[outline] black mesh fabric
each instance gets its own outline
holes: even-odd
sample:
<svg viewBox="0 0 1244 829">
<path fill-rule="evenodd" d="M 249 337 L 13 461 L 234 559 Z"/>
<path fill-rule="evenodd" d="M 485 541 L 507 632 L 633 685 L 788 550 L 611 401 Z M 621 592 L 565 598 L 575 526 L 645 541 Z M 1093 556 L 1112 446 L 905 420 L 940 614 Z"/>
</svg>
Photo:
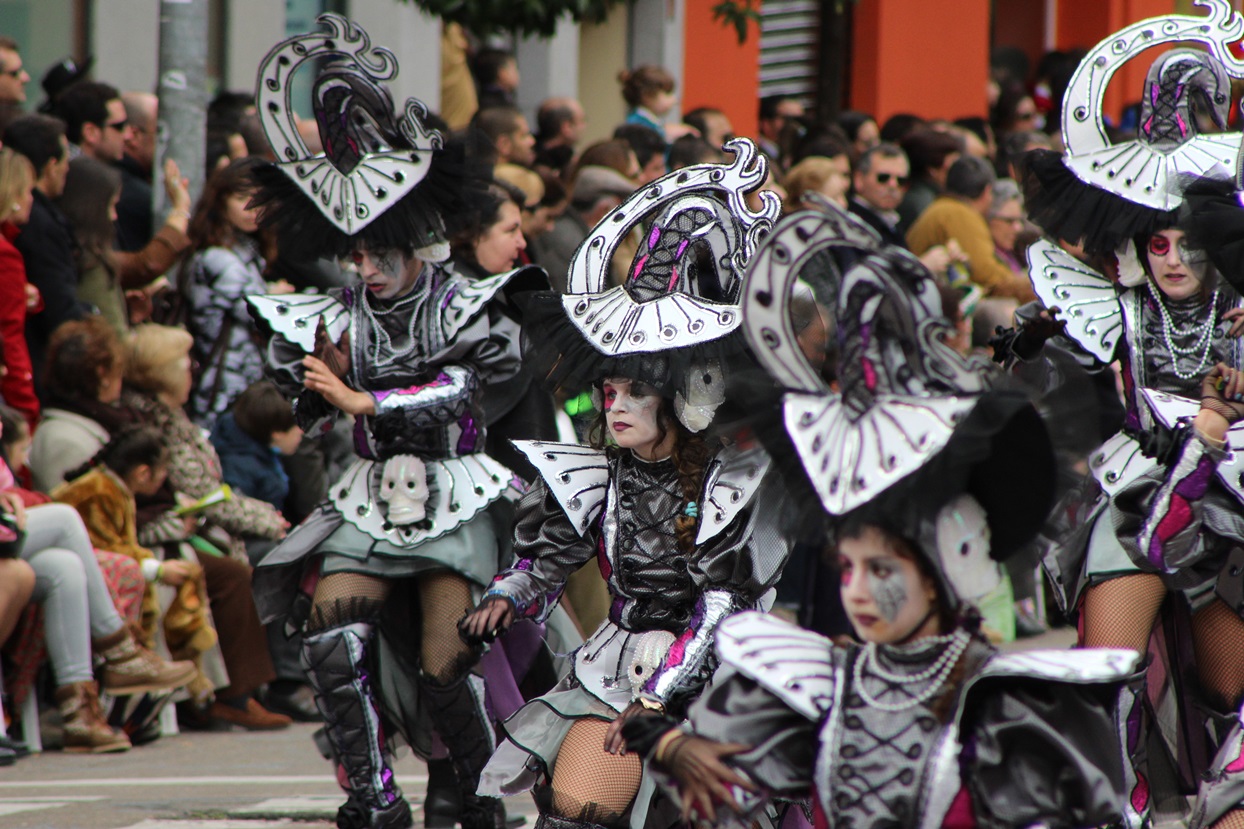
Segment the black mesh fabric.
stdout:
<svg viewBox="0 0 1244 829">
<path fill-rule="evenodd" d="M 356 622 L 372 622 L 377 618 L 389 593 L 390 585 L 386 580 L 375 576 L 352 573 L 336 573 L 325 576 L 317 583 L 306 633 L 311 633 Z"/>
<path fill-rule="evenodd" d="M 580 821 L 607 827 L 622 827 L 623 819 L 638 791 L 642 772 L 642 764 L 638 754 L 631 752 L 620 755 L 609 754 L 604 749 L 605 736 L 610 723 L 595 719 L 579 719 L 571 728 L 559 749 L 552 779 L 552 809 L 555 814 Z"/>
</svg>

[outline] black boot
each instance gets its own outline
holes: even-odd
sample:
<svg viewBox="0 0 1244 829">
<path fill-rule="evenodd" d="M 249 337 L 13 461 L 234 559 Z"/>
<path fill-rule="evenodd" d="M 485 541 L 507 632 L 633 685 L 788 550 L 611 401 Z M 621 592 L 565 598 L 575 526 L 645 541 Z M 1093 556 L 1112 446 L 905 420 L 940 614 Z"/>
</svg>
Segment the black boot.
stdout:
<svg viewBox="0 0 1244 829">
<path fill-rule="evenodd" d="M 430 759 L 427 764 L 428 776 L 426 795 L 423 805 L 424 823 L 426 829 L 453 829 L 457 824 L 462 805 L 457 776 L 451 759 Z"/>
<path fill-rule="evenodd" d="M 325 723 L 324 729 L 335 755 L 345 772 L 350 788 L 349 801 L 338 811 L 337 822 L 339 829 L 408 829 L 414 825 L 410 809 L 397 786 L 385 751 L 378 707 L 371 690 L 366 666 L 366 650 L 371 636 L 371 626 L 363 622 L 317 631 L 303 638 L 302 666 L 316 695 L 316 702 Z"/>
<path fill-rule="evenodd" d="M 459 819 L 462 829 L 505 829 L 504 812 L 498 799 L 476 794 L 482 770 L 495 749 L 495 736 L 483 704 L 483 689 L 475 684 L 480 681 L 469 673 L 443 686 L 426 675 L 422 678 L 422 689 L 435 719 L 437 730 L 449 751 L 461 793 L 461 808 Z"/>
</svg>

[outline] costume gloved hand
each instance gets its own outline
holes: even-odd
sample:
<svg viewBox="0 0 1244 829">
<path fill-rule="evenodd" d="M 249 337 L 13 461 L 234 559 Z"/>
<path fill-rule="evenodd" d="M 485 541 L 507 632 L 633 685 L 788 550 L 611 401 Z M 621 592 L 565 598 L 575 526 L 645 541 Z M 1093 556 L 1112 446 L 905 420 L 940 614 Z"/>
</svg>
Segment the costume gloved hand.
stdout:
<svg viewBox="0 0 1244 829">
<path fill-rule="evenodd" d="M 325 319 L 321 314 L 317 324 L 312 355 L 324 362 L 331 372 L 340 379 L 344 380 L 350 369 L 351 362 L 350 355 L 350 339 L 348 326 L 343 332 L 337 344 L 333 344 L 328 335 Z"/>
<path fill-rule="evenodd" d="M 1214 412 L 1226 420 L 1228 424 L 1232 424 L 1244 418 L 1244 372 L 1219 362 L 1203 379 L 1201 391 L 1201 410 Z"/>
<path fill-rule="evenodd" d="M 516 607 L 513 601 L 506 597 L 493 595 L 485 597 L 477 608 L 466 615 L 458 624 L 459 634 L 462 639 L 469 644 L 491 643 L 513 625 L 516 615 Z"/>
<path fill-rule="evenodd" d="M 742 811 L 730 787 L 753 792 L 757 789 L 752 782 L 726 764 L 725 758 L 749 750 L 749 746 L 737 743 L 722 743 L 674 730 L 657 742 L 653 760 L 679 781 L 683 820 L 690 822 L 692 813 L 697 811 L 701 817 L 716 824 L 715 806 L 720 803 L 738 814 Z"/>
<path fill-rule="evenodd" d="M 1044 309 L 1035 317 L 1018 326 L 1016 335 L 1011 343 L 1011 349 L 1021 360 L 1029 360 L 1035 357 L 1047 341 L 1053 337 L 1065 333 L 1067 322 L 1056 317 L 1061 311 L 1056 305 L 1048 309 Z"/>
</svg>

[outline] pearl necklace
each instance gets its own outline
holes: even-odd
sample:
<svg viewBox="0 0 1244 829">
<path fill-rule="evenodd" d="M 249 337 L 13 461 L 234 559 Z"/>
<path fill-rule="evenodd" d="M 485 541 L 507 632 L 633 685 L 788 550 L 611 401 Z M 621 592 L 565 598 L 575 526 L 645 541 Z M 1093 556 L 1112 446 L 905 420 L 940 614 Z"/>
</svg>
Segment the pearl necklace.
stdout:
<svg viewBox="0 0 1244 829">
<path fill-rule="evenodd" d="M 373 308 L 366 288 L 362 293 L 361 303 L 364 316 L 368 319 L 376 337 L 371 360 L 374 366 L 382 368 L 407 358 L 418 349 L 419 344 L 415 334 L 421 315 L 417 304 L 429 296 L 431 286 L 421 277 L 422 284 L 418 285 L 410 294 L 395 301 L 389 307 Z M 400 311 L 408 311 L 407 330 L 408 345 L 405 351 L 399 352 L 393 347 L 392 339 L 378 318 L 393 314 Z"/>
<path fill-rule="evenodd" d="M 1214 329 L 1215 312 L 1219 291 L 1215 290 L 1209 302 L 1209 313 L 1206 319 L 1187 329 L 1180 329 L 1175 325 L 1161 296 L 1150 283 L 1149 291 L 1159 309 L 1161 319 L 1164 342 L 1172 355 L 1171 367 L 1178 378 L 1184 380 L 1200 377 L 1209 361 Z M 1198 340 L 1190 348 L 1177 348 L 1173 341 L 1173 335 L 1189 336 L 1199 332 Z M 1196 365 L 1191 371 L 1186 372 L 1179 369 L 1179 356 L 1194 357 L 1200 351 L 1200 357 Z"/>
<path fill-rule="evenodd" d="M 882 667 L 877 656 L 878 647 L 875 642 L 867 644 L 854 666 L 854 689 L 869 707 L 891 713 L 904 711 L 922 704 L 933 697 L 943 686 L 970 642 L 971 636 L 966 630 L 960 629 L 948 637 L 937 637 L 938 640 L 948 642 L 947 647 L 934 663 L 919 673 L 910 675 L 896 674 Z M 883 703 L 871 695 L 864 686 L 864 671 L 867 664 L 868 673 L 893 685 L 904 686 L 928 680 L 928 686 L 917 694 L 899 703 Z"/>
</svg>

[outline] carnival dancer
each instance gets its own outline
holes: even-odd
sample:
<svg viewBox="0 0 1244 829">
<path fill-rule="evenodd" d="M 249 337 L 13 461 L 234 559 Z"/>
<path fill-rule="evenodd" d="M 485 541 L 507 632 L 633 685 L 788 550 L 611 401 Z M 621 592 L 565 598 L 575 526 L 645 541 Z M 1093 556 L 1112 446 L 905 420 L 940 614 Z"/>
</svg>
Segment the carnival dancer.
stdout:
<svg viewBox="0 0 1244 829">
<path fill-rule="evenodd" d="M 659 712 L 680 713 L 715 669 L 710 640 L 715 627 L 732 612 L 757 606 L 778 578 L 789 550 L 782 499 L 763 449 L 724 443 L 712 430 L 734 364 L 744 354 L 737 297 L 744 262 L 778 214 L 777 200 L 763 195 L 759 213 L 747 208 L 744 196 L 765 181 L 766 164 L 749 141 L 730 142 L 734 163 L 694 165 L 644 187 L 602 220 L 579 248 L 570 266 L 570 294 L 537 294 L 526 304 L 524 358 L 538 374 L 567 389 L 595 388 L 603 406 L 590 445 L 517 443 L 541 475 L 519 506 L 514 564 L 496 577 L 479 607 L 462 625 L 465 637 L 487 639 L 521 618 L 543 619 L 557 603 L 569 574 L 595 559 L 614 597 L 609 616 L 575 654 L 571 673 L 551 692 L 530 702 L 504 723 L 504 740 L 484 772 L 480 792 L 506 795 L 534 789 L 542 812 L 537 827 L 620 826 L 667 826 L 677 817 L 652 808 L 638 758 L 627 754 L 619 729 L 627 719 Z M 644 237 L 625 284 L 607 290 L 609 267 L 618 244 L 638 225 Z"/>
<path fill-rule="evenodd" d="M 288 38 L 270 53 L 260 69 L 259 110 L 278 161 L 256 171 L 263 224 L 276 228 L 283 249 L 303 256 L 338 255 L 359 280 L 326 294 L 251 297 L 252 313 L 269 333 L 269 374 L 294 403 L 296 419 L 309 436 L 320 435 L 341 415 L 353 417 L 357 459 L 330 489 L 329 498 L 256 567 L 255 594 L 266 621 L 281 617 L 304 634 L 302 660 L 325 721 L 326 734 L 348 784 L 349 798 L 336 817 L 340 827 L 410 827 L 411 812 L 394 779 L 388 748 L 398 733 L 427 757 L 432 723 L 450 752 L 464 796 L 460 820 L 465 829 L 497 828 L 503 819 L 498 800 L 475 796 L 479 773 L 493 749 L 494 736 L 483 706 L 482 681 L 470 671 L 479 654 L 459 638 L 455 624 L 471 607 L 498 564 L 498 534 L 508 529 L 496 513 L 513 475 L 482 452 L 485 437 L 477 396 L 482 384 L 511 377 L 518 369 L 517 332 L 492 324 L 483 307 L 512 274 L 470 282 L 441 264 L 449 257 L 445 221 L 473 188 L 471 180 L 456 172 L 437 132 L 425 127 L 426 109 L 412 98 L 397 116 L 384 82 L 396 76 L 397 65 L 390 51 L 372 47 L 364 30 L 338 15 L 319 18 L 331 31 Z M 314 84 L 314 108 L 326 153 L 312 157 L 296 131 L 288 97 L 290 77 L 303 61 L 326 60 Z"/>
<path fill-rule="evenodd" d="M 1221 596 L 1231 593 L 1229 554 L 1244 542 L 1242 470 L 1231 447 L 1244 445 L 1244 436 L 1233 425 L 1244 416 L 1244 381 L 1239 338 L 1244 329 L 1240 296 L 1212 265 L 1208 251 L 1192 246 L 1178 215 L 1188 177 L 1231 179 L 1241 134 L 1199 135 L 1192 100 L 1221 128 L 1230 107 L 1230 77 L 1244 77 L 1244 67 L 1229 51 L 1243 21 L 1226 1 L 1206 0 L 1210 17 L 1173 16 L 1138 22 L 1102 42 L 1085 57 L 1072 81 L 1063 122 L 1066 157 L 1039 150 L 1027 158 L 1026 199 L 1033 218 L 1052 236 L 1083 248 L 1100 269 L 1087 264 L 1047 239 L 1029 249 L 1030 279 L 1046 310 L 1021 309 L 1025 322 L 1002 342 L 998 358 L 1047 386 L 1058 379 L 1045 352 L 1046 342 L 1070 352 L 1090 372 L 1119 368 L 1127 407 L 1123 428 L 1088 458 L 1092 475 L 1058 512 L 1068 520 L 1044 561 L 1063 609 L 1079 614 L 1080 642 L 1084 647 L 1127 648 L 1144 655 L 1163 606 L 1170 626 L 1163 651 L 1178 692 L 1194 658 L 1200 705 L 1177 704 L 1182 782 L 1201 791 L 1192 826 L 1244 825 L 1244 811 L 1228 816 L 1231 784 L 1244 796 L 1238 735 L 1224 741 L 1219 759 L 1212 759 L 1215 745 L 1237 721 L 1244 684 L 1244 619 Z M 1197 41 L 1209 50 L 1175 49 L 1155 59 L 1145 81 L 1139 137 L 1134 141 L 1111 145 L 1102 124 L 1102 95 L 1116 68 L 1152 45 Z M 1137 704 L 1124 721 L 1134 762 L 1125 824 L 1143 826 L 1152 801 L 1145 759 L 1145 708 Z M 1181 628 L 1191 630 L 1191 643 L 1168 634 Z"/>
<path fill-rule="evenodd" d="M 684 813 L 723 824 L 765 822 L 771 801 L 811 799 L 815 825 L 872 829 L 907 827 L 1090 827 L 1115 822 L 1123 807 L 1123 752 L 1113 724 L 1122 686 L 1139 657 L 1127 650 L 996 652 L 983 637 L 970 600 L 986 594 L 1001 578 L 996 561 L 1021 547 L 1040 527 L 1053 500 L 1054 462 L 1047 434 L 1024 394 L 988 388 L 980 368 L 953 353 L 943 340 L 950 332 L 932 276 L 907 251 L 876 249 L 847 271 L 839 288 L 836 313 L 844 354 L 840 363 L 841 393 L 829 390 L 802 356 L 789 322 L 790 287 L 820 251 L 857 244 L 858 234 L 842 232 L 851 219 L 803 212 L 785 218 L 757 252 L 744 287 L 744 327 L 765 368 L 785 387 L 784 432 L 795 452 L 792 488 L 809 490 L 828 517 L 841 575 L 841 596 L 860 643 L 844 646 L 761 613 L 740 613 L 721 624 L 715 640 L 722 666 L 682 727 L 657 719 L 637 720 L 623 729 L 631 744 L 679 786 Z"/>
</svg>

